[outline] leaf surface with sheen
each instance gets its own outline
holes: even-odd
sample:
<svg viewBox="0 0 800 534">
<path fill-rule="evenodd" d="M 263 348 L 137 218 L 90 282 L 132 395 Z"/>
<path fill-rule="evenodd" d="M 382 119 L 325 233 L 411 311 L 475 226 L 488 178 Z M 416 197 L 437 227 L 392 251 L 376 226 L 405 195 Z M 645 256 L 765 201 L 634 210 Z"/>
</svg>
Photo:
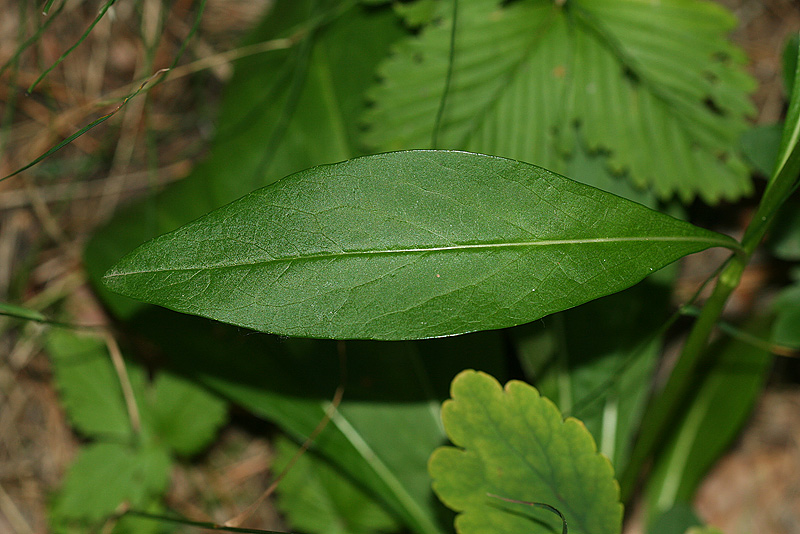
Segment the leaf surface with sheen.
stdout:
<svg viewBox="0 0 800 534">
<path fill-rule="evenodd" d="M 104 279 L 109 288 L 125 295 L 169 308 L 271 333 L 303 337 L 336 338 L 406 339 L 434 337 L 518 325 L 628 287 L 677 258 L 715 246 L 737 248 L 733 239 L 702 229 L 532 165 L 496 157 L 449 151 L 410 151 L 369 156 L 303 171 L 251 194 L 136 249 L 108 271 Z"/>
<path fill-rule="evenodd" d="M 465 370 L 455 378 L 452 385 L 452 400 L 446 401 L 442 410 L 442 418 L 449 437 L 456 447 L 443 447 L 436 450 L 429 463 L 434 490 L 446 505 L 460 514 L 455 521 L 459 534 L 508 534 L 561 532 L 561 521 L 551 513 L 537 508 L 514 506 L 489 497 L 493 495 L 524 501 L 542 503 L 558 509 L 566 520 L 570 534 L 617 534 L 621 531 L 622 507 L 619 501 L 619 487 L 615 480 L 610 462 L 598 452 L 590 434 L 580 422 L 571 418 L 564 420 L 555 406 L 532 387 L 522 382 L 511 381 L 503 388 L 492 376 Z"/>
</svg>

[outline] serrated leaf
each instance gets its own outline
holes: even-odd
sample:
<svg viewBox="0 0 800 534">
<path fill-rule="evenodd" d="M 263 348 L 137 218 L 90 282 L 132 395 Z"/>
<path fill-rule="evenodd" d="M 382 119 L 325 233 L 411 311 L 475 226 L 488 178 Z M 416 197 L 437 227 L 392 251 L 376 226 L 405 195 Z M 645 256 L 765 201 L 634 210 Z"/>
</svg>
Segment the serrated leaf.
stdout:
<svg viewBox="0 0 800 534">
<path fill-rule="evenodd" d="M 227 410 L 226 403 L 219 397 L 207 391 L 202 387 L 185 379 L 168 372 L 162 372 L 157 375 L 150 397 L 149 414 L 152 420 L 153 430 L 159 438 L 178 454 L 191 455 L 201 451 L 215 437 L 217 430 L 226 422 Z"/>
<path fill-rule="evenodd" d="M 428 24 L 432 21 L 436 13 L 437 7 L 437 0 L 417 0 L 417 1 L 405 3 L 401 2 L 394 2 L 393 7 L 396 13 L 403 18 L 405 24 L 413 28 Z"/>
<path fill-rule="evenodd" d="M 442 417 L 448 435 L 456 447 L 443 447 L 434 452 L 429 464 L 434 490 L 445 504 L 457 512 L 456 527 L 459 534 L 517 534 L 521 532 L 548 533 L 561 531 L 560 520 L 547 512 L 534 508 L 512 507 L 488 495 L 546 504 L 559 510 L 566 520 L 571 534 L 617 534 L 621 531 L 622 506 L 619 502 L 619 490 L 609 461 L 597 452 L 593 439 L 580 422 L 571 418 L 564 420 L 555 406 L 529 385 L 516 381 L 509 382 L 504 388 L 489 375 L 464 370 L 452 383 L 452 400 L 444 402 Z"/>
<path fill-rule="evenodd" d="M 74 522 L 80 522 L 89 525 L 113 514 L 121 504 L 127 503 L 133 508 L 141 508 L 148 504 L 152 497 L 160 495 L 166 488 L 169 480 L 170 458 L 164 448 L 135 448 L 116 443 L 96 443 L 83 448 L 71 466 L 56 496 L 50 512 L 52 524 L 56 527 Z"/>
<path fill-rule="evenodd" d="M 572 181 L 538 167 L 505 159 L 462 152 L 414 151 L 370 156 L 302 171 L 141 246 L 110 269 L 104 279 L 108 287 L 122 294 L 173 309 L 263 331 L 292 336 L 331 338 L 415 339 L 518 325 L 622 289 L 684 255 L 714 246 L 737 247 L 733 239 L 704 230 L 599 190 Z"/>
<path fill-rule="evenodd" d="M 87 246 L 85 257 L 88 273 L 106 302 L 117 315 L 128 318 L 141 309 L 141 304 L 106 291 L 100 282 L 103 273 L 130 250 L 151 238 L 180 226 L 259 187 L 310 166 L 338 161 L 361 153 L 356 142 L 359 134 L 358 116 L 363 108 L 364 92 L 373 79 L 375 64 L 386 54 L 389 44 L 401 35 L 402 28 L 389 7 L 383 9 L 352 6 L 337 17 L 320 17 L 325 11 L 324 3 L 313 0 L 280 0 L 271 5 L 265 18 L 246 40 L 245 45 L 293 36 L 299 28 L 307 28 L 306 37 L 287 50 L 276 50 L 236 60 L 234 75 L 226 87 L 215 134 L 208 158 L 196 166 L 186 178 L 142 202 L 120 211 L 108 225 L 98 231 Z M 313 26 L 321 19 L 329 21 L 320 28 Z"/>
<path fill-rule="evenodd" d="M 129 439 L 132 433 L 131 425 L 119 377 L 115 371 L 105 344 L 99 337 L 80 335 L 68 330 L 52 329 L 47 338 L 46 347 L 51 360 L 61 402 L 73 426 L 80 432 L 93 438 L 104 437 L 122 440 Z M 128 374 L 137 392 L 141 392 L 145 380 L 141 369 L 129 365 Z"/>
<path fill-rule="evenodd" d="M 399 530 L 399 524 L 372 496 L 332 466 L 312 453 L 308 452 L 301 456 L 282 480 L 278 490 L 278 506 L 285 515 L 290 528 L 311 534 L 369 534 L 375 532 L 391 532 Z M 286 439 L 276 441 L 275 471 L 281 472 L 298 450 L 298 446 Z"/>
<path fill-rule="evenodd" d="M 746 124 L 743 117 L 754 110 L 746 95 L 756 84 L 743 72 L 744 55 L 724 38 L 736 21 L 719 4 L 681 0 L 650 2 L 639 0 L 577 0 L 560 3 L 543 0 L 510 3 L 493 0 L 459 0 L 453 67 L 437 147 L 472 150 L 531 162 L 561 171 L 564 152 L 570 152 L 569 140 L 562 136 L 576 121 L 590 149 L 609 151 L 613 170 L 628 170 L 634 183 L 650 185 L 662 198 L 676 194 L 687 200 L 698 194 L 709 202 L 750 193 L 748 171 L 734 150 Z M 365 117 L 369 127 L 365 141 L 379 151 L 429 147 L 449 65 L 451 21 L 446 14 L 442 23 L 433 25 L 395 46 L 394 55 L 380 67 L 381 83 L 370 92 L 374 105 Z"/>
</svg>

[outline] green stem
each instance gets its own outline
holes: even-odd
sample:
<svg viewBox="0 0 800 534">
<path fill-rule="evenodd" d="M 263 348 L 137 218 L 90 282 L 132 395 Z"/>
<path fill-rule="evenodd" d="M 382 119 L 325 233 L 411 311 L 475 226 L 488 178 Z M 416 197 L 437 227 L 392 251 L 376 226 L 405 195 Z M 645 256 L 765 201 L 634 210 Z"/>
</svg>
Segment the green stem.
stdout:
<svg viewBox="0 0 800 534">
<path fill-rule="evenodd" d="M 705 304 L 687 339 L 680 357 L 671 374 L 663 390 L 653 399 L 648 407 L 639 437 L 633 450 L 630 461 L 620 480 L 623 503 L 631 497 L 643 467 L 670 428 L 682 405 L 681 401 L 687 394 L 693 382 L 695 370 L 708 363 L 709 353 L 706 349 L 711 335 L 729 297 L 738 285 L 749 256 L 735 255 L 722 271 L 711 296 Z"/>
<path fill-rule="evenodd" d="M 756 248 L 760 244 L 782 205 L 798 187 L 800 170 L 800 64 L 795 73 L 795 81 L 781 143 L 779 160 L 760 202 L 756 214 L 746 230 L 736 254 L 721 271 L 714 291 L 700 313 L 691 331 L 678 361 L 663 390 L 651 400 L 646 410 L 639 436 L 633 450 L 630 461 L 620 480 L 623 503 L 630 498 L 645 464 L 653 455 L 677 417 L 686 397 L 695 381 L 697 370 L 710 363 L 711 356 L 706 349 L 711 335 L 721 315 L 728 298 L 738 285 L 745 267 Z"/>
</svg>

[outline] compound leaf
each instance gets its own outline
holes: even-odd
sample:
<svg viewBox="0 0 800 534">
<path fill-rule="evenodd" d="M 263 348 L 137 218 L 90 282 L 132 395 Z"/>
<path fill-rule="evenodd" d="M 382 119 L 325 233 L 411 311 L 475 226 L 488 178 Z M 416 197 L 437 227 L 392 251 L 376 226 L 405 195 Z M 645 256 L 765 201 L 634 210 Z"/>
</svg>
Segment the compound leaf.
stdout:
<svg viewBox="0 0 800 534">
<path fill-rule="evenodd" d="M 491 376 L 473 371 L 463 371 L 452 382 L 452 399 L 443 404 L 442 417 L 448 435 L 456 447 L 443 447 L 436 450 L 429 461 L 434 490 L 445 504 L 457 512 L 456 527 L 459 534 L 508 534 L 561 532 L 561 520 L 540 508 L 513 506 L 492 496 L 546 504 L 560 511 L 566 520 L 570 534 L 617 534 L 621 531 L 622 507 L 619 501 L 619 488 L 609 461 L 598 453 L 592 436 L 578 420 L 570 418 L 564 420 L 556 407 L 530 386 L 518 381 L 511 381 L 504 388 Z"/>
<path fill-rule="evenodd" d="M 754 110 L 746 95 L 756 84 L 743 72 L 744 55 L 724 38 L 736 23 L 731 14 L 714 3 L 685 0 L 593 0 L 502 2 L 495 0 L 460 0 L 450 82 L 436 148 L 462 149 L 520 159 L 561 171 L 563 155 L 572 150 L 563 133 L 577 122 L 590 149 L 608 151 L 612 170 L 627 170 L 635 183 L 649 185 L 663 198 L 677 193 L 686 201 L 698 194 L 708 201 L 737 197 L 751 191 L 747 168 L 734 150 L 746 125 L 745 116 Z M 449 9 L 441 9 L 440 23 L 428 26 L 419 36 L 410 36 L 395 47 L 393 56 L 383 63 L 379 71 L 382 81 L 369 93 L 374 104 L 365 117 L 369 129 L 364 140 L 378 151 L 429 147 L 448 72 L 452 21 Z"/>
<path fill-rule="evenodd" d="M 107 287 L 125 295 L 169 308 L 271 333 L 301 337 L 399 339 L 436 337 L 521 324 L 628 287 L 663 266 L 687 254 L 715 246 L 737 248 L 733 239 L 702 229 L 535 166 L 501 158 L 461 152 L 413 151 L 370 156 L 306 170 L 248 195 L 172 232 L 146 243 L 116 264 L 105 276 Z"/>
</svg>

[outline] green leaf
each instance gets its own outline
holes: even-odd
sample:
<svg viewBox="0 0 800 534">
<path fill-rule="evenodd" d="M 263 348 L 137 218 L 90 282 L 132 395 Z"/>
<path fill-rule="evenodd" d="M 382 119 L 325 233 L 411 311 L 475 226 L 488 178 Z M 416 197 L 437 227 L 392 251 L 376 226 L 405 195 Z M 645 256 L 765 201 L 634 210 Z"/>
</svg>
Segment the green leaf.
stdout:
<svg viewBox="0 0 800 534">
<path fill-rule="evenodd" d="M 651 186 L 662 198 L 678 194 L 686 201 L 698 194 L 708 202 L 750 193 L 748 170 L 734 150 L 746 125 L 745 116 L 754 110 L 746 95 L 756 84 L 742 69 L 746 57 L 725 38 L 736 22 L 730 13 L 716 3 L 681 0 L 646 2 L 635 0 L 592 0 L 505 2 L 494 0 L 461 0 L 459 4 L 452 76 L 438 138 L 438 147 L 469 150 L 518 159 L 563 172 L 563 155 L 572 151 L 568 130 L 577 122 L 589 149 L 608 151 L 614 171 L 627 170 L 635 184 Z M 378 151 L 430 147 L 437 109 L 442 98 L 449 61 L 452 18 L 444 11 L 442 23 L 429 25 L 419 36 L 410 36 L 395 47 L 393 56 L 380 66 L 381 83 L 370 92 L 374 105 L 365 116 L 369 129 L 364 140 Z"/>
<path fill-rule="evenodd" d="M 553 400 L 562 411 L 580 419 L 592 434 L 600 451 L 609 458 L 617 471 L 623 471 L 628 460 L 633 438 L 638 428 L 651 383 L 652 373 L 660 351 L 661 338 L 658 334 L 666 315 L 670 294 L 669 285 L 649 279 L 632 288 L 597 300 L 529 325 L 523 330 L 513 330 L 522 363 L 531 372 L 526 373 L 543 395 Z M 542 336 L 549 336 L 548 349 L 541 346 Z"/>
<path fill-rule="evenodd" d="M 227 406 L 223 400 L 190 381 L 168 372 L 160 372 L 157 377 L 150 395 L 149 415 L 152 419 L 153 429 L 157 436 L 178 454 L 189 456 L 198 453 L 211 442 L 217 431 L 226 422 Z"/>
<path fill-rule="evenodd" d="M 308 451 L 301 456 L 282 480 L 278 489 L 278 506 L 285 515 L 290 528 L 311 534 L 367 534 L 375 532 L 390 532 L 400 530 L 397 521 L 383 509 L 373 496 L 344 476 L 328 463 Z M 281 472 L 300 448 L 284 438 L 276 442 L 275 472 Z"/>
<path fill-rule="evenodd" d="M 364 92 L 373 79 L 375 66 L 387 52 L 389 44 L 401 35 L 402 29 L 390 8 L 379 9 L 355 6 L 318 29 L 320 16 L 326 14 L 315 0 L 282 0 L 274 3 L 265 18 L 247 39 L 246 45 L 295 35 L 299 28 L 308 30 L 306 38 L 287 50 L 277 50 L 236 60 L 233 77 L 226 87 L 218 124 L 208 159 L 197 165 L 185 179 L 152 197 L 121 212 L 92 238 L 85 252 L 87 270 L 104 299 L 116 314 L 128 318 L 142 308 L 141 304 L 106 291 L 100 282 L 103 273 L 125 254 L 148 239 L 176 228 L 255 189 L 289 174 L 314 165 L 339 161 L 358 154 L 357 138 L 359 134 L 358 116 L 364 105 Z"/>
<path fill-rule="evenodd" d="M 767 187 L 762 196 L 757 210 L 742 239 L 742 245 L 747 253 L 751 254 L 760 243 L 781 208 L 787 201 L 800 183 L 800 62 L 795 66 L 793 91 L 790 98 L 776 163 L 771 175 Z"/>
<path fill-rule="evenodd" d="M 797 173 L 797 168 L 800 164 L 796 163 L 797 155 L 797 148 L 800 143 L 800 82 L 800 63 L 795 62 L 794 72 L 787 72 L 787 75 L 792 76 L 795 81 L 793 85 L 783 131 L 779 153 L 773 175 L 770 181 L 770 186 L 774 186 L 774 182 L 786 181 L 792 183 L 796 183 L 798 178 Z M 800 41 L 794 44 L 800 48 Z M 789 175 L 784 175 L 787 171 L 791 171 Z"/>
<path fill-rule="evenodd" d="M 570 534 L 617 534 L 621 531 L 622 507 L 619 501 L 619 490 L 609 461 L 597 452 L 593 439 L 580 422 L 571 418 L 563 420 L 556 407 L 529 385 L 516 381 L 509 382 L 504 388 L 489 375 L 465 370 L 452 382 L 452 399 L 443 405 L 442 418 L 449 437 L 456 447 L 441 447 L 432 455 L 429 466 L 435 492 L 447 506 L 458 512 L 456 527 L 460 534 L 508 534 L 557 532 L 561 530 L 560 520 L 548 512 L 534 508 L 513 507 L 486 495 L 491 494 L 524 501 L 543 503 L 556 508 L 566 519 Z"/>
<path fill-rule="evenodd" d="M 405 23 L 410 27 L 414 28 L 428 24 L 432 21 L 436 13 L 438 0 L 417 0 L 409 3 L 399 2 L 394 2 L 393 7 L 396 13 L 403 18 Z"/>
<path fill-rule="evenodd" d="M 776 299 L 772 307 L 776 313 L 776 318 L 773 326 L 772 339 L 774 343 L 798 349 L 800 349 L 800 284 L 796 283 L 782 291 Z"/>
<path fill-rule="evenodd" d="M 41 322 L 47 321 L 46 317 L 38 311 L 20 306 L 0 302 L 0 315 L 8 316 L 20 319 Z"/>
<path fill-rule="evenodd" d="M 738 247 L 732 239 L 691 225 L 531 165 L 500 158 L 460 152 L 414 151 L 364 157 L 297 173 L 270 187 L 264 188 L 138 248 L 114 266 L 103 278 L 109 288 L 122 294 L 173 309 L 271 333 L 302 337 L 401 339 L 426 338 L 522 324 L 630 286 L 661 267 L 685 255 L 714 246 Z"/>
<path fill-rule="evenodd" d="M 143 508 L 156 496 L 166 490 L 169 481 L 170 459 L 164 448 L 135 448 L 115 443 L 96 443 L 83 448 L 69 470 L 50 510 L 51 522 L 57 531 L 71 522 L 83 523 L 88 526 L 114 513 L 122 503 L 127 503 L 133 508 Z"/>
<path fill-rule="evenodd" d="M 782 56 L 784 89 L 787 95 L 792 95 L 798 63 L 798 48 L 800 48 L 800 34 L 795 33 L 787 39 Z"/>
<path fill-rule="evenodd" d="M 650 526 L 646 531 L 650 534 L 685 534 L 688 529 L 702 525 L 702 521 L 697 516 L 694 510 L 689 504 L 682 502 L 677 502 L 673 507 L 657 516 L 652 522 Z"/>
<path fill-rule="evenodd" d="M 246 334 L 229 327 L 194 317 L 174 314 L 155 308 L 139 317 L 133 326 L 162 348 L 176 370 L 185 373 L 259 416 L 276 423 L 297 441 L 304 441 L 324 418 L 337 387 L 344 384 L 344 397 L 334 417 L 314 442 L 313 450 L 377 499 L 412 531 L 421 534 L 440 534 L 447 531 L 441 524 L 441 506 L 433 496 L 426 467 L 430 453 L 446 439 L 439 415 L 440 404 L 446 398 L 450 381 L 466 365 L 502 375 L 506 356 L 501 337 L 494 332 L 416 342 L 398 343 L 353 342 L 339 343 L 295 339 L 279 340 L 271 336 Z M 345 365 L 345 377 L 340 370 L 340 361 Z"/>
<path fill-rule="evenodd" d="M 686 410 L 680 420 L 674 422 L 672 432 L 656 462 L 648 484 L 649 512 L 656 515 L 670 509 L 678 502 L 689 502 L 703 477 L 740 431 L 761 391 L 772 361 L 769 350 L 731 338 L 725 338 L 708 348 L 714 352 L 714 366 L 699 373 L 692 397 L 686 400 Z M 761 319 L 754 322 L 746 332 L 759 338 L 764 337 L 769 330 L 766 320 Z"/>
<path fill-rule="evenodd" d="M 800 197 L 796 198 L 793 196 L 784 203 L 777 214 L 775 222 L 768 236 L 768 243 L 770 251 L 777 257 L 783 260 L 793 262 L 800 262 Z"/>
<path fill-rule="evenodd" d="M 52 363 L 56 384 L 59 390 L 61 402 L 71 422 L 76 429 L 87 436 L 113 438 L 120 440 L 128 440 L 132 435 L 131 425 L 118 375 L 115 371 L 103 340 L 94 336 L 80 335 L 68 330 L 52 329 L 46 339 L 46 347 Z M 128 365 L 128 374 L 138 392 L 142 391 L 144 376 L 141 369 Z"/>
<path fill-rule="evenodd" d="M 741 146 L 743 154 L 759 173 L 765 176 L 770 176 L 777 160 L 782 132 L 782 125 L 778 123 L 773 124 L 755 126 L 744 132 L 741 138 Z"/>
</svg>

